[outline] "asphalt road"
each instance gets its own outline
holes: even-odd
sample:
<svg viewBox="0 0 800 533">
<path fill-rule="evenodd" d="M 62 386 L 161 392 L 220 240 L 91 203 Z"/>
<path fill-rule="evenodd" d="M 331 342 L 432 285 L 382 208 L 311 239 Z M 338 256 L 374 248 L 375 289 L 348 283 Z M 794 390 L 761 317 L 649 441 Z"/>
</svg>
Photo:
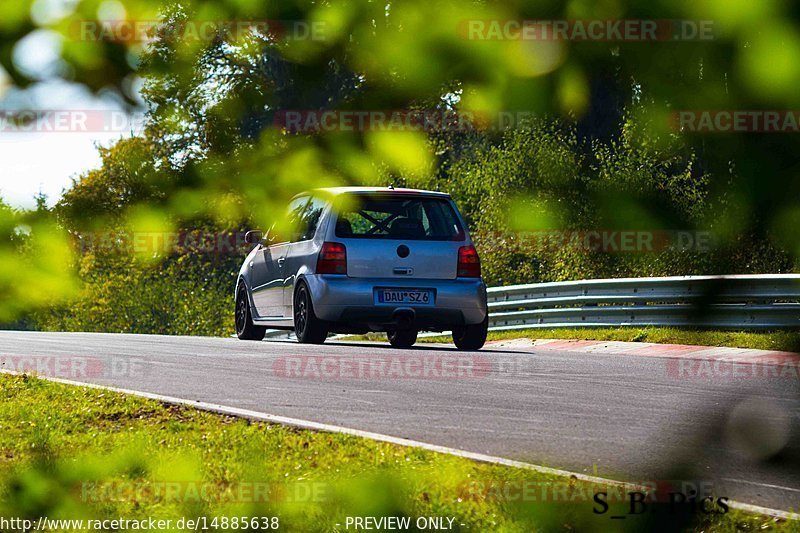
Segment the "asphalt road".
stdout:
<svg viewBox="0 0 800 533">
<path fill-rule="evenodd" d="M 363 430 L 589 474 L 630 481 L 697 480 L 713 483 L 716 494 L 746 503 L 786 510 L 800 508 L 800 380 L 795 378 L 677 379 L 665 358 L 600 355 L 528 349 L 488 349 L 464 354 L 448 347 L 425 347 L 399 351 L 382 344 L 331 342 L 319 347 L 283 342 L 244 342 L 233 339 L 73 333 L 0 332 L 0 360 L 6 368 L 34 355 L 40 363 L 59 359 L 59 377 L 200 401 Z"/>
</svg>

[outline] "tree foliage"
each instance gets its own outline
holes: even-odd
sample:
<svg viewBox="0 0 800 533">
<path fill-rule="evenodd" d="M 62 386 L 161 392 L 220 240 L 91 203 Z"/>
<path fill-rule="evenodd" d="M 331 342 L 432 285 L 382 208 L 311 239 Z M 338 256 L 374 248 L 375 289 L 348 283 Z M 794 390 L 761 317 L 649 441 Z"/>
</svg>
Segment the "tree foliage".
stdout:
<svg viewBox="0 0 800 533">
<path fill-rule="evenodd" d="M 88 227 L 96 220 L 144 230 L 175 229 L 188 220 L 228 227 L 248 218 L 261 227 L 271 223 L 289 195 L 312 186 L 392 180 L 453 189 L 479 231 L 499 224 L 504 212 L 511 213 L 510 228 L 529 230 L 611 227 L 714 230 L 721 249 L 735 250 L 743 240 L 773 249 L 779 245 L 793 255 L 800 249 L 800 235 L 791 231 L 800 184 L 794 170 L 799 136 L 742 132 L 710 134 L 675 131 L 669 117 L 677 110 L 738 109 L 797 109 L 800 41 L 796 14 L 787 3 L 767 2 L 737 10 L 718 0 L 694 2 L 456 2 L 449 0 L 322 2 L 309 1 L 269 2 L 213 0 L 125 0 L 120 23 L 162 20 L 148 43 L 113 31 L 79 31 L 107 25 L 100 0 L 79 0 L 62 11 L 42 14 L 41 6 L 25 0 L 0 6 L 0 65 L 14 86 L 23 87 L 37 79 L 14 60 L 14 46 L 34 31 L 44 29 L 61 36 L 61 64 L 53 73 L 84 84 L 93 91 L 114 91 L 133 104 L 134 78 L 145 78 L 150 120 L 144 139 L 127 141 L 103 154 L 106 177 L 88 175 L 57 211 L 67 228 Z M 489 116 L 504 112 L 533 114 L 545 120 L 532 135 L 526 128 L 504 134 L 451 136 L 444 146 L 421 131 L 342 130 L 309 134 L 289 134 L 275 122 L 275 113 L 288 109 L 406 110 L 421 106 Z M 710 21 L 713 32 L 706 38 L 677 42 L 668 37 L 650 42 L 517 39 L 469 38 L 469 22 L 514 20 L 672 20 L 677 25 Z M 542 269 L 543 260 L 535 259 L 517 273 L 537 279 L 627 271 L 617 256 L 594 258 L 590 255 L 564 259 L 569 268 Z M 325 35 L 311 39 L 269 30 L 226 31 L 224 22 L 267 21 L 322 26 Z M 219 31 L 207 37 L 186 32 L 201 21 L 216 21 Z M 731 262 L 777 268 L 775 261 Z M 495 281 L 509 279 L 498 269 Z"/>
</svg>

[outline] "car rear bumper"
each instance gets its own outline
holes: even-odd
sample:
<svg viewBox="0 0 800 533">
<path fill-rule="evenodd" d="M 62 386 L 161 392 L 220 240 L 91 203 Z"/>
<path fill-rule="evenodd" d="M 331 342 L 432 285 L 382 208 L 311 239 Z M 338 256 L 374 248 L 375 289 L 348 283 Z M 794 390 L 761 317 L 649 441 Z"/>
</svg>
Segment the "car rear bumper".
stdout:
<svg viewBox="0 0 800 533">
<path fill-rule="evenodd" d="M 364 278 L 352 278 L 341 275 L 312 275 L 306 277 L 317 316 L 326 321 L 356 326 L 362 325 L 371 329 L 383 329 L 390 328 L 397 323 L 397 310 L 413 315 L 413 327 L 421 330 L 430 329 L 439 330 L 459 326 L 477 324 L 483 321 L 487 313 L 486 286 L 482 279 L 461 278 L 449 280 L 426 279 Z M 375 305 L 374 289 L 378 287 L 429 289 L 435 290 L 434 306 L 405 304 L 393 305 Z"/>
</svg>

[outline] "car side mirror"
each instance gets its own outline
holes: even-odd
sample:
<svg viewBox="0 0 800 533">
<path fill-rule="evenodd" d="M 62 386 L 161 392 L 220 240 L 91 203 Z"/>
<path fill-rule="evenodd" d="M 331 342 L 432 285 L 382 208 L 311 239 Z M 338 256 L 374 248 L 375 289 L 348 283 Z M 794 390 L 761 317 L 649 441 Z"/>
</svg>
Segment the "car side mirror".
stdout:
<svg viewBox="0 0 800 533">
<path fill-rule="evenodd" d="M 245 242 L 249 244 L 257 244 L 261 242 L 263 237 L 263 233 L 258 230 L 248 231 L 245 235 Z"/>
</svg>

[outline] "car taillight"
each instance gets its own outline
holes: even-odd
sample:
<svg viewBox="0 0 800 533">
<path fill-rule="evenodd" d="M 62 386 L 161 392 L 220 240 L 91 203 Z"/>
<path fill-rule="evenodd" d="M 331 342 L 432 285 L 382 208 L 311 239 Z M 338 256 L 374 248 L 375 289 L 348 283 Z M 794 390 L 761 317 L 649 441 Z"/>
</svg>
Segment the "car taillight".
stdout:
<svg viewBox="0 0 800 533">
<path fill-rule="evenodd" d="M 344 245 L 340 243 L 330 242 L 324 242 L 319 254 L 316 269 L 316 273 L 321 274 L 347 274 L 346 253 L 346 249 Z"/>
<path fill-rule="evenodd" d="M 481 272 L 480 259 L 474 246 L 470 245 L 460 247 L 458 251 L 457 277 L 481 277 Z"/>
</svg>

